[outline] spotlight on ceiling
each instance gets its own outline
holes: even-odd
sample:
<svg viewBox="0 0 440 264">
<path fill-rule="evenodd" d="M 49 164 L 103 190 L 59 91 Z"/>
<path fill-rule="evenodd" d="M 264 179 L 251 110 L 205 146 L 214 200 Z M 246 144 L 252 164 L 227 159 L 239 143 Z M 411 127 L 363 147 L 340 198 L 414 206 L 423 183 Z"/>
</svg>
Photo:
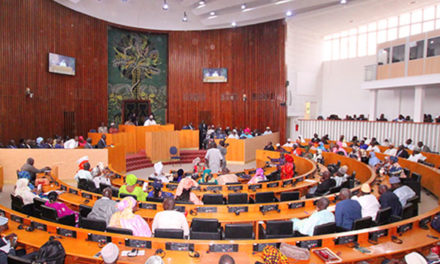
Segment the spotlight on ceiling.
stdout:
<svg viewBox="0 0 440 264">
<path fill-rule="evenodd" d="M 182 19 L 182 22 L 187 22 L 188 21 L 188 17 L 187 16 L 186 11 L 184 11 L 184 15 Z"/>
<path fill-rule="evenodd" d="M 340 0 L 340 4 L 346 4 L 347 2 L 347 0 Z"/>
<path fill-rule="evenodd" d="M 245 8 L 247 7 L 246 4 L 243 3 L 241 6 L 241 10 L 247 9 Z"/>
<path fill-rule="evenodd" d="M 213 16 L 217 14 L 213 11 L 212 11 L 208 14 L 211 16 Z"/>
<path fill-rule="evenodd" d="M 198 3 L 200 6 L 204 5 L 207 3 L 203 0 L 200 0 Z"/>
<path fill-rule="evenodd" d="M 286 16 L 289 17 L 293 15 L 293 12 L 291 10 L 287 10 L 289 11 L 286 11 Z"/>
<path fill-rule="evenodd" d="M 235 21 L 231 23 L 232 27 L 236 27 L 237 25 L 237 23 Z"/>
<path fill-rule="evenodd" d="M 169 9 L 169 5 L 167 4 L 166 0 L 164 0 L 162 8 L 164 10 L 168 10 Z"/>
</svg>

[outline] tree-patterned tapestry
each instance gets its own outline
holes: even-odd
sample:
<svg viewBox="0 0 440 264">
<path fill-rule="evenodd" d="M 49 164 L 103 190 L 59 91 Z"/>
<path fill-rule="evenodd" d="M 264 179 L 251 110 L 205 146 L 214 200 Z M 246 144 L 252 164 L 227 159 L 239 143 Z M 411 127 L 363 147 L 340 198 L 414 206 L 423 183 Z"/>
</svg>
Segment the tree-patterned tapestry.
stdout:
<svg viewBox="0 0 440 264">
<path fill-rule="evenodd" d="M 168 40 L 166 34 L 154 34 L 142 32 L 136 32 L 109 27 L 108 32 L 108 116 L 109 122 L 114 122 L 121 125 L 124 119 L 122 116 L 123 100 L 142 100 L 149 101 L 151 111 L 154 115 L 157 123 L 166 124 L 167 90 L 167 62 Z M 143 117 L 138 116 L 139 121 L 143 122 Z"/>
</svg>

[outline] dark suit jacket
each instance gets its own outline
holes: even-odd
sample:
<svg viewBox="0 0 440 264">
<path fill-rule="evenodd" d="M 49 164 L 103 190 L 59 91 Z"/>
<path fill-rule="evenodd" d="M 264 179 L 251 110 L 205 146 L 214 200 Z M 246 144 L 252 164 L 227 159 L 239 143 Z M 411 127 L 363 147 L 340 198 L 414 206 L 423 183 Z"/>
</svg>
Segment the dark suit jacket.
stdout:
<svg viewBox="0 0 440 264">
<path fill-rule="evenodd" d="M 97 148 L 101 149 L 106 147 L 107 145 L 106 146 L 106 142 L 105 140 L 101 138 L 98 143 L 97 146 Z"/>
</svg>

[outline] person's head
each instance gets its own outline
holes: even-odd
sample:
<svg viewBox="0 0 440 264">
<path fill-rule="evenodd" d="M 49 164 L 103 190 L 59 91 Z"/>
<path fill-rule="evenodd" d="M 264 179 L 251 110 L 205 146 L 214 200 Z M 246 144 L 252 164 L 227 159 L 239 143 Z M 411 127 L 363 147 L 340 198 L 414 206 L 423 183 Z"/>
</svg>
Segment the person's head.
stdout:
<svg viewBox="0 0 440 264">
<path fill-rule="evenodd" d="M 384 184 L 381 184 L 379 187 L 379 194 L 381 194 L 381 195 L 386 192 L 388 191 L 388 186 Z"/>
<path fill-rule="evenodd" d="M 398 149 L 399 151 L 404 149 L 405 148 L 404 145 L 399 145 Z"/>
<path fill-rule="evenodd" d="M 118 211 L 124 211 L 128 210 L 132 211 L 135 206 L 136 206 L 137 202 L 133 197 L 129 196 L 125 197 L 121 200 L 121 201 L 117 203 L 117 207 Z"/>
<path fill-rule="evenodd" d="M 146 261 L 145 264 L 162 264 L 164 263 L 163 259 L 160 256 L 156 255 L 152 255 L 154 256 L 150 256 Z"/>
<path fill-rule="evenodd" d="M 273 144 L 270 140 L 267 145 L 270 146 Z"/>
<path fill-rule="evenodd" d="M 413 142 L 412 141 L 411 139 L 407 139 L 405 143 L 408 145 L 409 145 Z"/>
<path fill-rule="evenodd" d="M 32 165 L 34 164 L 34 159 L 32 158 L 28 158 L 27 160 L 27 164 Z"/>
<path fill-rule="evenodd" d="M 29 180 L 26 178 L 21 178 L 17 180 L 16 185 L 16 189 L 20 189 L 27 188 L 29 183 Z"/>
<path fill-rule="evenodd" d="M 107 187 L 103 189 L 102 194 L 103 196 L 108 198 L 111 199 L 112 197 L 112 189 L 109 187 Z"/>
<path fill-rule="evenodd" d="M 422 145 L 424 145 L 422 141 L 419 141 L 417 144 L 417 146 L 420 148 L 424 146 Z"/>
<path fill-rule="evenodd" d="M 104 122 L 101 122 L 101 127 L 106 125 L 105 124 Z"/>
<path fill-rule="evenodd" d="M 179 177 L 183 177 L 184 173 L 184 170 L 183 169 L 179 169 L 177 172 L 177 176 Z"/>
<path fill-rule="evenodd" d="M 101 249 L 101 255 L 105 264 L 111 264 L 116 263 L 117 260 L 119 255 L 119 249 L 116 244 L 110 242 Z"/>
<path fill-rule="evenodd" d="M 369 184 L 365 183 L 361 185 L 361 191 L 364 195 L 372 193 L 371 192 L 371 188 Z"/>
<path fill-rule="evenodd" d="M 342 188 L 340 192 L 339 198 L 341 199 L 339 200 L 345 200 L 350 199 L 351 195 L 351 193 L 349 189 L 347 188 Z"/>
<path fill-rule="evenodd" d="M 154 118 L 154 117 L 151 113 L 149 116 L 150 121 L 151 120 L 155 119 Z"/>
<path fill-rule="evenodd" d="M 91 138 L 87 138 L 86 142 L 87 140 L 87 143 L 91 144 L 92 143 L 92 139 Z"/>
<path fill-rule="evenodd" d="M 390 178 L 389 177 L 389 182 L 391 186 L 392 189 L 396 189 L 396 188 L 400 187 L 400 185 L 401 181 L 400 181 L 399 177 L 394 176 Z"/>
<path fill-rule="evenodd" d="M 222 140 L 218 143 L 223 147 L 225 146 L 225 142 L 226 141 Z"/>
<path fill-rule="evenodd" d="M 218 263 L 221 264 L 235 264 L 235 260 L 229 255 L 227 254 L 225 254 L 221 256 Z"/>
<path fill-rule="evenodd" d="M 324 210 L 328 207 L 330 202 L 329 202 L 328 198 L 324 197 L 320 198 L 317 202 L 316 206 L 318 210 L 319 211 Z"/>
<path fill-rule="evenodd" d="M 126 177 L 125 181 L 128 186 L 132 186 L 136 184 L 137 182 L 137 177 L 133 174 L 128 174 Z"/>
<path fill-rule="evenodd" d="M 175 205 L 175 201 L 173 197 L 168 197 L 166 198 L 165 198 L 163 202 L 163 206 L 164 210 L 174 210 Z"/>
<path fill-rule="evenodd" d="M 337 173 L 338 175 L 339 176 L 343 176 L 347 173 L 348 167 L 345 165 L 339 168 Z"/>
<path fill-rule="evenodd" d="M 329 171 L 325 171 L 323 172 L 321 177 L 323 181 L 324 181 L 330 178 L 331 175 Z"/>
<path fill-rule="evenodd" d="M 89 162 L 87 162 L 83 164 L 83 168 L 84 170 L 89 171 L 91 166 Z"/>
<path fill-rule="evenodd" d="M 8 228 L 8 218 L 1 216 L 0 217 L 0 233 L 5 231 L 8 230 L 9 226 Z"/>
<path fill-rule="evenodd" d="M 58 197 L 58 196 L 57 192 L 53 191 L 52 191 L 48 194 L 48 198 L 51 203 L 56 202 Z"/>
</svg>

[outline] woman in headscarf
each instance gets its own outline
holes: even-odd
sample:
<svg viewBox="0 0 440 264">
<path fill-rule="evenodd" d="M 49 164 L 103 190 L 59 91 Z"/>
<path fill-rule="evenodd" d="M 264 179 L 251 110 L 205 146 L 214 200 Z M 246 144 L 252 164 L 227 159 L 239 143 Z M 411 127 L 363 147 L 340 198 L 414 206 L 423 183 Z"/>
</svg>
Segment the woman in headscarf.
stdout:
<svg viewBox="0 0 440 264">
<path fill-rule="evenodd" d="M 127 175 L 125 180 L 126 184 L 121 186 L 119 190 L 118 196 L 119 198 L 121 193 L 126 194 L 136 195 L 138 201 L 144 201 L 145 199 L 145 194 L 140 186 L 136 186 L 137 181 L 137 177 L 133 174 L 128 174 L 130 175 Z"/>
<path fill-rule="evenodd" d="M 133 236 L 151 237 L 151 231 L 149 226 L 145 220 L 140 216 L 133 213 L 133 209 L 135 208 L 136 204 L 136 200 L 131 197 L 126 197 L 116 204 L 118 210 L 119 211 L 113 214 L 110 220 L 109 226 L 119 228 L 129 229 L 133 231 Z"/>
<path fill-rule="evenodd" d="M 327 151 L 325 147 L 323 142 L 319 142 L 319 144 L 317 148 L 317 150 L 322 150 L 320 151 L 326 152 Z"/>
<path fill-rule="evenodd" d="M 203 172 L 202 177 L 198 182 L 199 184 L 206 183 L 212 183 L 217 185 L 218 183 L 216 179 L 213 176 L 210 169 L 205 169 Z"/>
<path fill-rule="evenodd" d="M 149 178 L 151 178 L 155 180 L 160 180 L 164 183 L 169 183 L 170 180 L 168 178 L 163 172 L 163 166 L 162 162 L 158 162 L 154 164 L 154 173 L 151 174 Z"/>
<path fill-rule="evenodd" d="M 78 139 L 78 146 L 83 147 L 87 144 L 87 143 L 83 136 L 79 136 Z"/>
<path fill-rule="evenodd" d="M 258 168 L 256 171 L 255 175 L 248 181 L 248 184 L 255 184 L 261 181 L 263 181 L 267 180 L 266 176 L 264 174 L 264 170 L 262 168 Z"/>
<path fill-rule="evenodd" d="M 57 217 L 60 218 L 61 218 L 68 215 L 74 214 L 75 216 L 75 221 L 77 222 L 79 217 L 78 213 L 72 210 L 63 203 L 57 201 L 58 196 L 57 192 L 53 191 L 49 193 L 48 196 L 49 201 L 46 201 L 45 206 L 47 206 L 53 208 L 57 211 Z"/>
<path fill-rule="evenodd" d="M 203 205 L 203 203 L 195 194 L 191 192 L 191 188 L 193 187 L 197 187 L 198 183 L 191 178 L 190 177 L 186 177 L 180 181 L 176 190 L 175 197 L 177 201 L 189 201 L 196 205 Z"/>
<path fill-rule="evenodd" d="M 292 156 L 286 154 L 285 157 L 285 162 L 286 162 L 281 168 L 281 180 L 289 179 L 293 177 L 294 175 L 295 168 L 294 161 Z"/>
<path fill-rule="evenodd" d="M 33 199 L 39 196 L 33 193 L 32 192 L 28 185 L 29 184 L 29 180 L 25 178 L 21 178 L 17 180 L 14 192 L 14 196 L 19 196 L 22 198 L 23 202 L 24 205 L 33 204 Z"/>
<path fill-rule="evenodd" d="M 368 163 L 369 166 L 373 168 L 377 167 L 375 166 L 381 163 L 380 162 L 380 161 L 376 156 L 375 152 L 371 151 L 370 153 L 370 157 Z"/>
</svg>

